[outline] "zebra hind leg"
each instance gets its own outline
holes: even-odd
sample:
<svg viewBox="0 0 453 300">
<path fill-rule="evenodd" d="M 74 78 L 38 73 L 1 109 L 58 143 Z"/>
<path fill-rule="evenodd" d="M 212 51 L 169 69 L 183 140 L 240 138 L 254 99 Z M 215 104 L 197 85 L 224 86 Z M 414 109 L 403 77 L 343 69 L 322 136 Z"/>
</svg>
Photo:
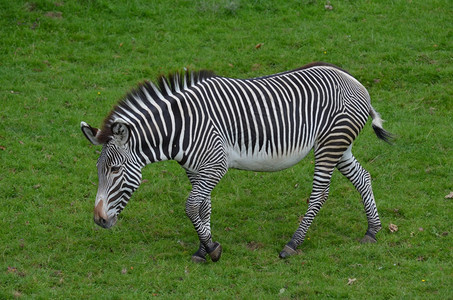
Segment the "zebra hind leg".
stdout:
<svg viewBox="0 0 453 300">
<path fill-rule="evenodd" d="M 318 159 L 315 164 L 315 168 L 312 192 L 310 196 L 308 208 L 298 228 L 290 241 L 282 250 L 279 255 L 280 258 L 286 258 L 297 253 L 296 249 L 304 240 L 307 231 L 317 214 L 326 200 L 328 196 L 331 178 L 335 165 L 321 159 Z"/>
<path fill-rule="evenodd" d="M 337 166 L 338 170 L 346 177 L 350 180 L 361 195 L 368 222 L 368 228 L 364 236 L 361 241 L 361 243 L 376 243 L 376 234 L 381 228 L 381 224 L 375 202 L 371 184 L 371 176 L 360 164 L 351 153 L 351 147 L 349 147 L 341 159 Z"/>
</svg>

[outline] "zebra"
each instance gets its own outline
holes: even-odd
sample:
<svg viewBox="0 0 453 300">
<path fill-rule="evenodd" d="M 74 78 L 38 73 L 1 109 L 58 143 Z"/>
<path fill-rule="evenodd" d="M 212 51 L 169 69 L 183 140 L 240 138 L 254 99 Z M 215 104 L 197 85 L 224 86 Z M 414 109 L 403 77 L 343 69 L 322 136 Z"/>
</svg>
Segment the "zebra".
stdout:
<svg viewBox="0 0 453 300">
<path fill-rule="evenodd" d="M 313 149 L 314 153 L 314 176 L 306 213 L 292 237 L 279 254 L 279 258 L 286 258 L 297 253 L 297 248 L 304 240 L 307 231 L 328 196 L 332 173 L 336 168 L 351 181 L 361 196 L 368 222 L 368 228 L 361 242 L 376 242 L 376 235 L 381 226 L 371 185 L 371 176 L 352 155 L 351 146 L 371 115 L 373 128 L 378 138 L 391 143 L 392 135 L 383 129 L 381 115 L 371 106 L 369 94 L 363 85 L 346 71 L 332 64 L 315 62 L 294 70 L 267 76 L 248 79 L 235 79 L 218 76 L 210 71 L 182 71 L 159 77 L 156 83 L 145 81 L 132 90 L 113 108 L 99 130 L 81 121 L 81 130 L 93 145 L 103 145 L 97 164 L 99 182 L 94 211 L 94 223 L 108 229 L 116 223 L 118 214 L 124 209 L 132 194 L 140 186 L 143 167 L 153 162 L 175 160 L 184 168 L 192 187 L 186 202 L 185 213 L 191 221 L 198 235 L 200 246 L 192 256 L 193 262 L 205 262 L 208 255 L 214 263 L 220 259 L 222 251 L 220 243 L 213 241 L 210 222 L 211 210 L 211 192 L 229 168 L 257 171 L 279 171 L 295 165 Z"/>
</svg>

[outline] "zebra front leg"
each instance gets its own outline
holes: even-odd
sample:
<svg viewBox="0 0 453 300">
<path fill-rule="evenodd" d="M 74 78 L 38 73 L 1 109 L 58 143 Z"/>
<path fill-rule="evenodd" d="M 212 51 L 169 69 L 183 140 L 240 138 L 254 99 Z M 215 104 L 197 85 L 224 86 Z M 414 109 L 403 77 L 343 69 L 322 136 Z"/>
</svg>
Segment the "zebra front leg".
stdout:
<svg viewBox="0 0 453 300">
<path fill-rule="evenodd" d="M 206 262 L 206 255 L 209 253 L 212 260 L 217 262 L 220 258 L 222 249 L 219 243 L 214 243 L 209 245 L 209 247 L 207 247 L 200 237 L 200 244 L 199 248 L 192 256 L 192 261 L 198 263 L 202 263 Z M 206 197 L 202 201 L 200 205 L 199 204 L 198 214 L 200 218 L 202 226 L 210 233 L 211 231 L 210 223 L 211 209 L 211 201 L 210 192 L 208 192 Z M 191 195 L 195 195 L 194 190 L 198 189 L 200 185 L 200 178 L 203 178 L 204 174 L 200 175 L 201 174 L 186 170 L 186 174 L 187 174 L 192 186 L 192 190 Z M 188 212 L 188 208 L 190 209 L 189 202 L 190 196 L 186 204 L 186 212 L 189 217 L 194 225 L 198 233 L 197 227 L 196 227 L 194 222 L 190 216 Z M 195 215 L 196 208 L 194 208 L 192 214 Z M 211 178 L 216 178 L 216 176 L 207 176 Z M 215 187 L 215 181 L 213 185 Z M 207 193 L 201 193 L 202 195 Z M 225 170 L 223 174 L 226 172 Z M 217 181 L 221 179 L 217 179 Z M 212 239 L 210 242 L 212 243 Z"/>
<path fill-rule="evenodd" d="M 211 201 L 210 197 L 206 197 L 200 206 L 200 208 L 199 212 L 201 220 L 208 229 L 210 230 L 210 225 L 211 205 Z M 206 258 L 205 258 L 208 252 L 207 251 L 205 246 L 200 241 L 200 245 L 199 248 L 192 256 L 192 261 L 198 263 L 202 263 L 206 262 Z"/>
<path fill-rule="evenodd" d="M 186 213 L 189 218 L 194 226 L 199 238 L 200 242 L 200 247 L 196 253 L 192 256 L 192 260 L 196 262 L 203 262 L 206 260 L 204 259 L 206 252 L 210 255 L 212 261 L 215 262 L 219 260 L 222 252 L 222 246 L 217 242 L 213 242 L 211 234 L 210 226 L 206 226 L 201 217 L 200 212 L 202 207 L 203 201 L 207 197 L 197 197 L 192 195 L 192 192 L 186 203 Z M 205 210 L 207 214 L 211 215 L 210 214 L 210 208 L 209 210 Z"/>
<path fill-rule="evenodd" d="M 362 238 L 361 243 L 373 243 L 377 242 L 376 237 L 377 232 L 381 229 L 381 222 L 378 215 L 371 184 L 371 176 L 360 164 L 351 153 L 351 148 L 349 148 L 344 154 L 337 166 L 338 170 L 346 177 L 350 180 L 361 195 L 368 222 L 368 227 L 364 237 Z"/>
<path fill-rule="evenodd" d="M 207 197 L 202 203 L 200 207 L 200 212 L 199 210 L 200 217 L 204 225 L 209 227 L 210 229 L 210 215 L 211 211 L 210 204 L 210 197 Z M 200 244 L 199 248 L 192 256 L 192 261 L 198 263 L 202 263 L 206 262 L 206 259 L 207 251 L 204 245 L 200 242 Z M 186 170 L 186 173 L 192 186 L 192 188 L 196 187 L 197 179 L 198 174 L 189 170 Z M 207 199 L 209 202 L 209 207 L 205 205 L 202 204 L 206 202 Z M 203 209 L 203 207 L 205 207 L 209 209 Z"/>
</svg>

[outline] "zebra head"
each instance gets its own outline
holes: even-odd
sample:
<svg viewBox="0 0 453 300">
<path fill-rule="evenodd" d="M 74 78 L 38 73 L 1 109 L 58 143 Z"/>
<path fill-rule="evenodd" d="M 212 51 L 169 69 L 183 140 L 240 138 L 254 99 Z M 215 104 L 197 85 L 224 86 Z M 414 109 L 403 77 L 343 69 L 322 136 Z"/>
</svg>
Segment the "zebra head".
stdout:
<svg viewBox="0 0 453 300">
<path fill-rule="evenodd" d="M 109 130 L 102 129 L 108 133 L 92 127 L 85 122 L 81 122 L 81 128 L 87 139 L 94 145 L 104 145 L 97 163 L 98 175 L 98 181 L 99 181 L 94 210 L 94 222 L 100 226 L 108 229 L 116 223 L 118 214 L 124 209 L 133 192 L 137 189 L 141 182 L 141 165 L 136 162 L 131 154 L 129 139 L 131 134 L 129 126 L 122 120 L 117 119 L 111 123 Z"/>
</svg>

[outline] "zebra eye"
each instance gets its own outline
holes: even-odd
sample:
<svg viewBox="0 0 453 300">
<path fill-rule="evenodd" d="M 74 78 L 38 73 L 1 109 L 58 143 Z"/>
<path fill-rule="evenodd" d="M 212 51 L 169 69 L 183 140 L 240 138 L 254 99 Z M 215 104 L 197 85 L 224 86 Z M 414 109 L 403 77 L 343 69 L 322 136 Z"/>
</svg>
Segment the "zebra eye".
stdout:
<svg viewBox="0 0 453 300">
<path fill-rule="evenodd" d="M 117 174 L 120 170 L 120 166 L 113 166 L 111 167 L 111 171 L 113 174 Z"/>
</svg>

